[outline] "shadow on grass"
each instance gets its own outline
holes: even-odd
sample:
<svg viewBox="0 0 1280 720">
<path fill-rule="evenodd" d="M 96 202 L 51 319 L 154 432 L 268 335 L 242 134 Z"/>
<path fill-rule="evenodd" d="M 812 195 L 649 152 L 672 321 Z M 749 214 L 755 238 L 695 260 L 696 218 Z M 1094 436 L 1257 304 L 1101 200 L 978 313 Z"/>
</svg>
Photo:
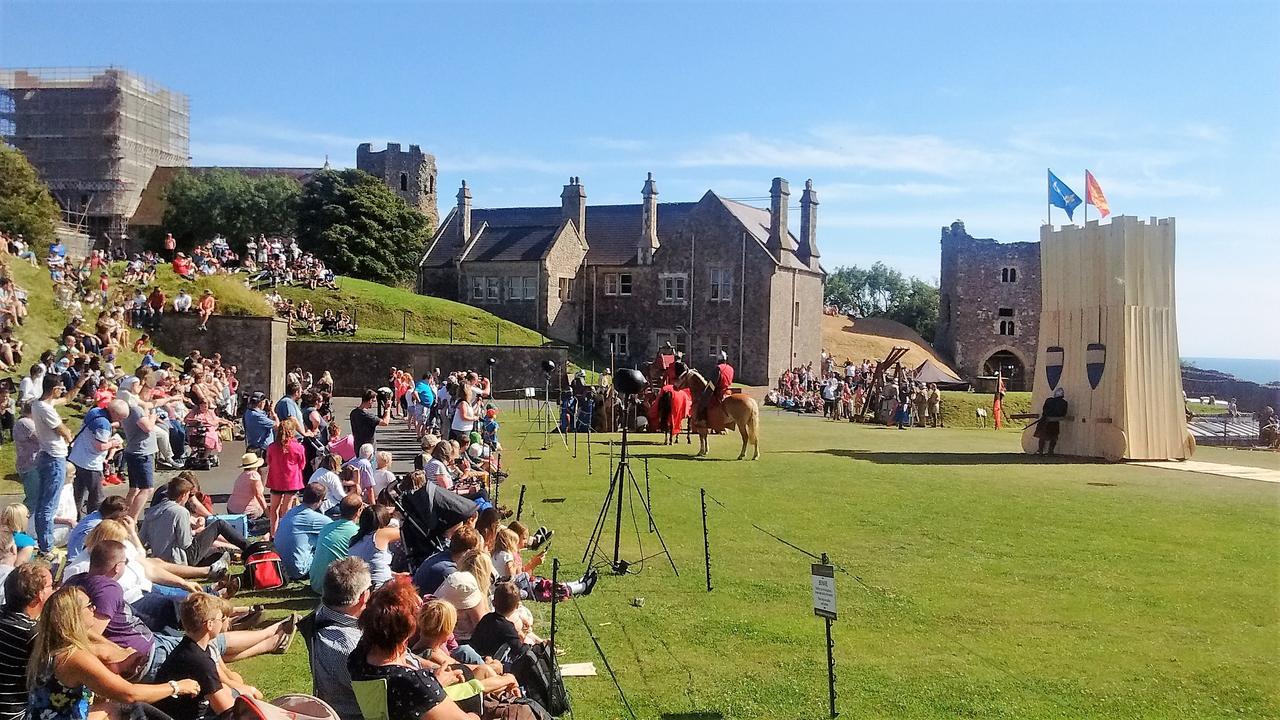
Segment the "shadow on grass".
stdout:
<svg viewBox="0 0 1280 720">
<path fill-rule="evenodd" d="M 1065 464 L 1107 464 L 1102 459 L 1053 456 L 1055 457 L 1042 457 L 1020 453 L 969 453 L 947 452 L 895 452 L 865 451 L 850 449 L 825 449 L 814 451 L 779 451 L 780 454 L 812 454 L 812 452 L 888 465 L 934 465 L 938 466 L 983 465 L 1026 465 L 1031 466 Z"/>
<path fill-rule="evenodd" d="M 675 713 L 665 713 L 660 716 L 661 720 L 723 720 L 724 716 L 721 713 L 712 711 L 703 711 L 701 712 Z"/>
</svg>

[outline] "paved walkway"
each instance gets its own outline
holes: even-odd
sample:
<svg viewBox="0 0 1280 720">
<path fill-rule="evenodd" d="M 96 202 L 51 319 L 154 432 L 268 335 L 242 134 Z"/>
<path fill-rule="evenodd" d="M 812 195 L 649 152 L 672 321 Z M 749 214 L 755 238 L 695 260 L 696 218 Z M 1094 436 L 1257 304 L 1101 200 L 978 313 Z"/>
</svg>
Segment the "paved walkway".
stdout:
<svg viewBox="0 0 1280 720">
<path fill-rule="evenodd" d="M 1193 472 L 1251 480 L 1276 483 L 1280 483 L 1280 471 L 1246 466 L 1188 460 L 1186 461 L 1147 461 L 1129 462 L 1125 464 Z"/>
</svg>

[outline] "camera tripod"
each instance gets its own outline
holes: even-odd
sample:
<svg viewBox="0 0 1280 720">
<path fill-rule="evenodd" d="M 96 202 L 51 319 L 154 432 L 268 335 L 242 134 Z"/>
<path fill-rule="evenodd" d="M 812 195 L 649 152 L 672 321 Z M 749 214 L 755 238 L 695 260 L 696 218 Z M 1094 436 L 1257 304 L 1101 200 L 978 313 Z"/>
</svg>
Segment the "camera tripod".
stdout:
<svg viewBox="0 0 1280 720">
<path fill-rule="evenodd" d="M 541 449 L 545 452 L 549 447 L 549 440 L 553 425 L 557 428 L 556 432 L 561 435 L 561 439 L 565 449 L 569 450 L 567 438 L 563 433 L 559 433 L 558 424 L 559 412 L 553 409 L 549 396 L 549 375 L 545 379 L 543 399 L 538 407 L 538 417 L 537 424 L 541 424 L 544 441 Z M 521 448 L 534 428 L 534 424 L 529 424 L 515 449 L 517 450 Z"/>
<path fill-rule="evenodd" d="M 583 554 L 583 563 L 590 558 L 593 565 L 597 554 L 604 555 L 604 561 L 616 575 L 626 574 L 631 566 L 643 564 L 646 560 L 662 555 L 666 556 L 676 576 L 680 575 L 662 536 L 649 506 L 629 465 L 628 454 L 627 419 L 624 415 L 620 456 L 595 525 Z M 644 509 L 650 525 L 657 537 L 662 550 L 643 557 L 643 546 L 639 547 L 642 557 L 632 563 L 620 557 L 621 531 L 624 499 L 633 492 L 632 516 L 635 523 L 634 503 L 638 501 Z M 614 530 L 612 559 L 600 551 L 600 544 L 606 531 L 609 513 L 612 508 L 614 512 Z M 632 407 L 631 396 L 627 395 L 624 407 Z M 639 526 L 637 525 L 637 537 L 639 540 Z"/>
</svg>

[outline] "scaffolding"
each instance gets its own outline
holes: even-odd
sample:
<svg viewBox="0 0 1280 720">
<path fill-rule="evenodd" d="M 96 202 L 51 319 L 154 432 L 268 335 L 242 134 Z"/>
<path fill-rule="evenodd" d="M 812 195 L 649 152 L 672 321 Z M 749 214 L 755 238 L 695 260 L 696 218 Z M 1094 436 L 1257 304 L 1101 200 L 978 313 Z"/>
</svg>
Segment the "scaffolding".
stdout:
<svg viewBox="0 0 1280 720">
<path fill-rule="evenodd" d="M 148 79 L 117 67 L 97 68 L 42 68 L 0 69 L 0 135 L 6 143 L 24 152 L 63 210 L 63 221 L 96 239 L 106 235 L 113 240 L 121 239 L 156 166 L 185 166 L 189 164 L 189 98 Z"/>
</svg>

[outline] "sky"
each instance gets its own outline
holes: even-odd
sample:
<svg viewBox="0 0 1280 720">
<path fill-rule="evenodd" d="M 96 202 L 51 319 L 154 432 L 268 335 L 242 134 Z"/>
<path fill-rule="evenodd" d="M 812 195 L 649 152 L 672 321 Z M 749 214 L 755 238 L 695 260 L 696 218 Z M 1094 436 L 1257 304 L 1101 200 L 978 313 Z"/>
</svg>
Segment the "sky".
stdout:
<svg viewBox="0 0 1280 720">
<path fill-rule="evenodd" d="M 590 203 L 638 203 L 646 171 L 654 173 L 662 201 L 695 201 L 706 191 L 765 205 L 772 177 L 788 178 L 796 205 L 804 179 L 812 178 L 819 195 L 818 242 L 826 268 L 882 261 L 910 275 L 938 279 L 940 227 L 962 218 L 971 235 L 1007 241 L 1037 240 L 1046 216 L 1046 167 L 1083 195 L 1084 169 L 1091 169 L 1118 215 L 1177 217 L 1177 307 L 1182 355 L 1280 358 L 1276 292 L 1280 277 L 1280 201 L 1275 190 L 1280 158 L 1280 2 L 749 2 L 195 3 L 0 1 L 0 67 L 122 66 L 191 96 L 192 164 L 315 166 L 352 166 L 360 142 L 418 144 L 437 157 L 442 216 L 463 178 L 473 190 L 474 206 L 555 205 L 569 175 L 581 176 Z M 1052 210 L 1055 225 L 1069 222 L 1062 210 Z"/>
</svg>

